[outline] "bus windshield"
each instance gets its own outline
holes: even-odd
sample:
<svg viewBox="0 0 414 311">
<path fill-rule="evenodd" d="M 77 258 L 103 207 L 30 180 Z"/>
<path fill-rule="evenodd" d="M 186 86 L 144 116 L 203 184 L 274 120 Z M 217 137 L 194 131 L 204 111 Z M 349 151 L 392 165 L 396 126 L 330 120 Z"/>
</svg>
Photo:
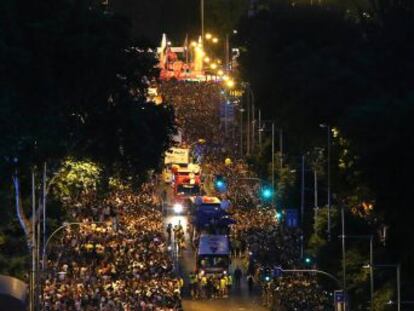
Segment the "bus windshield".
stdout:
<svg viewBox="0 0 414 311">
<path fill-rule="evenodd" d="M 214 268 L 218 268 L 227 269 L 229 264 L 228 256 L 226 255 L 200 255 L 198 258 L 198 263 L 200 268 L 203 269 Z"/>
<path fill-rule="evenodd" d="M 197 185 L 178 185 L 177 188 L 177 194 L 186 195 L 196 195 L 200 193 L 200 187 Z"/>
</svg>

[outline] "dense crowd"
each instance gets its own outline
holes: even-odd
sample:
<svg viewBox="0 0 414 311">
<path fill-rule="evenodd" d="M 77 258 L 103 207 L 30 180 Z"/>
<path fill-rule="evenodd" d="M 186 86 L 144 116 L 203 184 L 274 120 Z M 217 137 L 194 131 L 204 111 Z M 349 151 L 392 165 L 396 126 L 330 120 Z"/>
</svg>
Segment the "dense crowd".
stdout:
<svg viewBox="0 0 414 311">
<path fill-rule="evenodd" d="M 91 310 L 114 311 L 119 310 L 162 311 L 181 310 L 181 292 L 182 282 L 174 276 L 172 263 L 167 251 L 167 245 L 164 235 L 161 212 L 153 203 L 152 188 L 145 184 L 139 195 L 128 191 L 116 192 L 102 202 L 91 196 L 85 197 L 74 207 L 72 217 L 83 224 L 78 228 L 66 227 L 61 237 L 61 241 L 49 250 L 51 259 L 48 264 L 48 271 L 43 289 L 44 310 Z"/>
<path fill-rule="evenodd" d="M 261 271 L 270 270 L 277 265 L 286 268 L 301 268 L 302 264 L 300 257 L 301 230 L 297 228 L 288 228 L 283 225 L 276 216 L 276 212 L 269 202 L 261 202 L 259 198 L 260 181 L 244 160 L 236 160 L 238 148 L 237 143 L 234 138 L 225 140 L 218 116 L 220 103 L 225 100 L 219 86 L 214 83 L 194 83 L 171 81 L 162 86 L 164 94 L 168 93 L 166 100 L 175 106 L 179 123 L 186 133 L 185 139 L 195 142 L 198 138 L 204 138 L 208 141 L 204 149 L 203 160 L 203 173 L 211 178 L 206 180 L 206 184 L 211 183 L 212 176 L 222 176 L 226 181 L 226 189 L 225 194 L 218 195 L 232 203 L 230 210 L 231 217 L 236 220 L 236 224 L 231 226 L 231 243 L 233 256 L 242 258 L 246 262 L 243 274 L 247 276 L 250 283 L 260 284 L 264 293 L 268 293 L 266 300 L 272 297 L 272 303 L 267 306 L 277 306 L 278 310 L 330 310 L 332 305 L 327 295 L 318 284 L 317 277 L 313 275 L 274 278 L 264 281 L 260 276 Z M 232 163 L 225 164 L 225 158 L 230 158 Z M 199 278 L 196 278 L 197 289 L 199 287 Z"/>
<path fill-rule="evenodd" d="M 218 103 L 224 102 L 225 98 L 221 91 L 220 84 L 213 82 L 188 82 L 171 80 L 161 84 L 159 88 L 165 102 L 174 105 L 178 127 L 184 129 L 185 141 L 192 142 L 196 142 L 199 138 L 207 139 L 211 142 L 218 142 L 220 135 L 218 135 L 217 130 L 220 126 L 220 121 L 218 117 L 219 111 L 219 107 Z"/>
<path fill-rule="evenodd" d="M 270 293 L 267 297 L 267 303 L 274 311 L 300 311 L 321 311 L 332 310 L 332 300 L 328 292 L 323 290 L 314 276 L 304 275 L 279 278 L 265 286 L 265 291 L 269 291 Z"/>
</svg>

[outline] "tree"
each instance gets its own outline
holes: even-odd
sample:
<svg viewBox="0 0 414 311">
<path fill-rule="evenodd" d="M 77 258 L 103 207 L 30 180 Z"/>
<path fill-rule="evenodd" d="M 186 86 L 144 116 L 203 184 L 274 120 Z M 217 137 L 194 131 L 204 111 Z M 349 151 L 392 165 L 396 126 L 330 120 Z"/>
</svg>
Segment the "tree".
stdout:
<svg viewBox="0 0 414 311">
<path fill-rule="evenodd" d="M 86 0 L 45 1 L 35 0 L 30 2 L 5 0 L 0 3 L 2 18 L 0 22 L 0 73 L 5 79 L 0 80 L 0 130 L 2 137 L 0 144 L 0 167 L 5 180 L 13 174 L 16 193 L 16 209 L 20 223 L 24 230 L 29 247 L 33 244 L 31 240 L 32 225 L 27 216 L 32 169 L 39 174 L 45 162 L 52 171 L 56 171 L 63 160 L 70 156 L 76 160 L 87 160 L 99 163 L 106 174 L 106 181 L 112 173 L 139 182 L 146 176 L 147 170 L 158 168 L 163 152 L 168 148 L 174 128 L 172 108 L 167 105 L 157 106 L 146 101 L 147 82 L 159 74 L 154 68 L 155 59 L 145 41 L 135 42 L 130 35 L 130 23 L 122 16 L 105 12 L 93 6 Z M 12 199 L 9 192 L 3 204 L 7 206 Z M 7 187 L 2 192 L 11 191 Z"/>
</svg>

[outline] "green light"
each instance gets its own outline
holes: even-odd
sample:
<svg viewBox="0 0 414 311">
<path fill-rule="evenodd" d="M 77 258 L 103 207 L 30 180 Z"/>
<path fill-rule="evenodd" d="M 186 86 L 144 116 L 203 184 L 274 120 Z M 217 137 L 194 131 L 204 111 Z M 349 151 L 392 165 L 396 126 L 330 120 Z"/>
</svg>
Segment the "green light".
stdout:
<svg viewBox="0 0 414 311">
<path fill-rule="evenodd" d="M 216 180 L 216 185 L 219 189 L 220 188 L 224 186 L 224 182 L 222 180 L 218 180 L 217 182 Z"/>
<path fill-rule="evenodd" d="M 308 264 L 310 264 L 312 261 L 310 257 L 306 257 L 305 259 L 305 263 Z"/>
<path fill-rule="evenodd" d="M 277 212 L 276 215 L 277 220 L 281 220 L 282 216 L 282 213 L 281 212 Z"/>
<path fill-rule="evenodd" d="M 273 189 L 270 188 L 270 187 L 266 187 L 261 189 L 261 196 L 263 200 L 270 200 L 273 196 Z"/>
</svg>

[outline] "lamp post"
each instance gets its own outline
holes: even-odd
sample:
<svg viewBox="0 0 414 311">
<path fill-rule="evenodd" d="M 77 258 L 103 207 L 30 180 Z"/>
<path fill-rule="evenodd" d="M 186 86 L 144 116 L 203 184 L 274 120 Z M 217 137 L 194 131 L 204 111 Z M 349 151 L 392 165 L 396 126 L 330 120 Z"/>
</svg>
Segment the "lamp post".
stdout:
<svg viewBox="0 0 414 311">
<path fill-rule="evenodd" d="M 243 113 L 245 110 L 242 106 L 239 111 L 240 111 L 240 158 L 242 158 L 243 154 Z"/>
<path fill-rule="evenodd" d="M 327 203 L 328 209 L 327 213 L 328 219 L 328 229 L 327 227 L 328 235 L 328 239 L 330 242 L 331 238 L 331 186 L 331 159 L 330 161 L 331 153 L 331 129 L 330 125 L 324 124 L 320 124 L 321 129 L 322 128 L 326 128 L 327 132 Z"/>
<path fill-rule="evenodd" d="M 370 257 L 369 261 L 370 277 L 370 299 L 371 311 L 375 310 L 374 309 L 374 269 L 373 271 L 374 266 L 373 261 L 374 263 L 373 244 L 373 235 L 347 235 L 343 238 L 360 239 L 369 239 Z"/>
<path fill-rule="evenodd" d="M 205 6 L 204 8 L 204 0 L 200 0 L 201 17 L 201 39 L 203 44 L 204 40 L 204 19 L 205 15 L 204 10 Z"/>
<path fill-rule="evenodd" d="M 246 135 L 247 139 L 246 140 L 247 147 L 246 154 L 249 156 L 252 150 L 252 136 L 251 129 L 253 128 L 252 125 L 254 117 L 254 95 L 249 83 L 245 83 L 244 85 L 247 92 L 246 97 L 247 95 L 247 116 Z"/>
<path fill-rule="evenodd" d="M 373 265 L 372 268 L 395 268 L 396 270 L 396 274 L 397 282 L 396 286 L 397 292 L 397 310 L 400 311 L 401 311 L 401 268 L 400 264 L 382 264 L 378 265 Z"/>
</svg>

